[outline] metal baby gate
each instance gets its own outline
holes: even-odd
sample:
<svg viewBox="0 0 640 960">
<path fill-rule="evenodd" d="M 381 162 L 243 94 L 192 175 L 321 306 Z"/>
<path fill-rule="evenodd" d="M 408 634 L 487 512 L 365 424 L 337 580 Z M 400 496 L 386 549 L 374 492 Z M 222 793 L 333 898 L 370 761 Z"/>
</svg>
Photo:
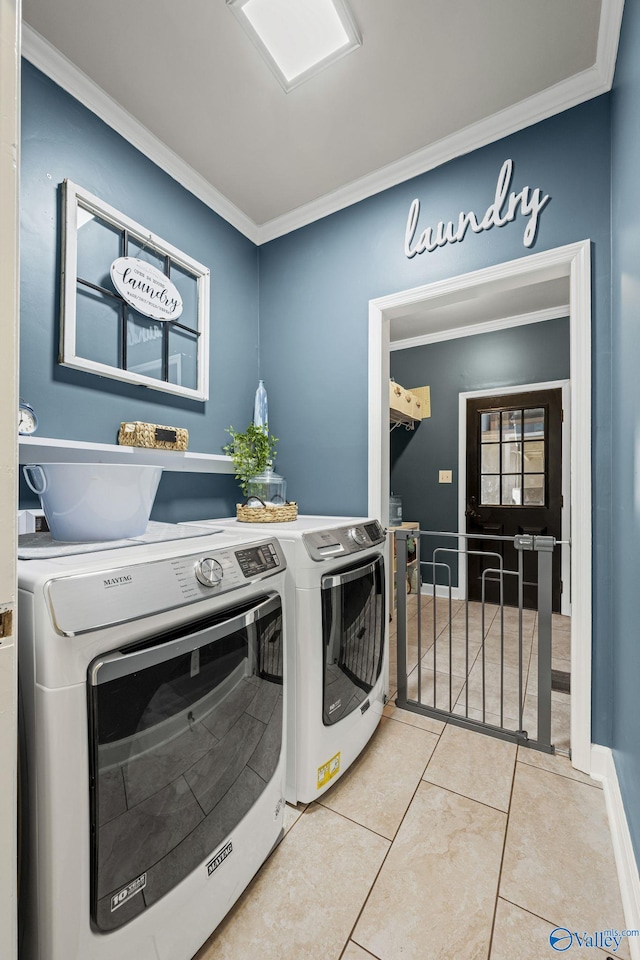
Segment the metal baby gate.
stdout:
<svg viewBox="0 0 640 960">
<path fill-rule="evenodd" d="M 436 718 L 548 753 L 555 752 L 551 732 L 552 686 L 552 558 L 558 542 L 553 537 L 525 535 L 510 537 L 400 529 L 395 531 L 397 560 L 397 706 L 407 710 Z M 476 565 L 480 602 L 454 600 L 453 584 L 458 566 L 470 562 Z M 517 606 L 504 605 L 506 579 L 516 583 Z M 417 567 L 417 596 L 408 595 L 403 586 Z M 516 569 L 506 569 L 505 554 L 515 547 Z M 537 609 L 525 608 L 525 597 L 537 596 Z M 415 541 L 415 556 L 408 565 L 408 541 Z M 537 555 L 537 583 L 532 582 L 536 569 L 533 555 Z"/>
</svg>

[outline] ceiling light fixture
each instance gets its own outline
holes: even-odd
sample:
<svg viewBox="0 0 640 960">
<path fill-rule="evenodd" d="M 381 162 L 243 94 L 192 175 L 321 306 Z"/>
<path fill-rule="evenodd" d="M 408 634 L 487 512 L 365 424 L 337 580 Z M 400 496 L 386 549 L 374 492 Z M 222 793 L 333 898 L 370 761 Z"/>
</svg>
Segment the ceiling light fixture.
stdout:
<svg viewBox="0 0 640 960">
<path fill-rule="evenodd" d="M 360 35 L 344 0 L 225 0 L 263 56 L 286 92 L 361 45 Z"/>
</svg>

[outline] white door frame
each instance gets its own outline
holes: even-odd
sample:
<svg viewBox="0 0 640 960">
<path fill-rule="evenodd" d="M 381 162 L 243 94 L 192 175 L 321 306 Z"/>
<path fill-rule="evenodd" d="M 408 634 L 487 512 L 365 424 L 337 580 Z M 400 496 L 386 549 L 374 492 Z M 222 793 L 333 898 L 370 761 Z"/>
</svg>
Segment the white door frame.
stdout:
<svg viewBox="0 0 640 960">
<path fill-rule="evenodd" d="M 0 766 L 2 781 L 0 792 L 0 957 L 13 960 L 17 957 L 17 890 L 16 886 L 17 826 L 17 766 L 16 762 L 17 722 L 16 573 L 17 517 L 17 420 L 19 256 L 18 234 L 19 212 L 19 167 L 20 41 L 21 9 L 20 0 L 0 0 L 0 250 L 0 288 L 3 292 L 3 309 L 0 318 L 0 331 L 2 346 L 0 353 L 0 448 L 2 452 L 2 468 L 0 472 L 0 612 L 3 616 L 4 628 L 0 637 Z"/>
<path fill-rule="evenodd" d="M 570 541 L 570 521 L 571 509 L 570 484 L 570 379 L 559 380 L 502 387 L 459 393 L 459 442 L 458 465 L 458 531 L 466 530 L 466 502 L 467 400 L 499 395 L 500 396 L 556 389 L 562 389 L 562 407 L 563 415 L 561 445 L 562 478 L 561 541 Z M 561 577 L 564 588 L 561 597 L 561 613 L 565 616 L 571 616 L 571 598 L 570 585 L 571 581 L 570 548 L 561 545 Z M 458 585 L 457 598 L 465 599 L 467 595 L 467 565 L 460 562 L 458 570 Z M 460 538 L 459 549 L 465 549 L 465 542 Z"/>
<path fill-rule="evenodd" d="M 572 638 L 571 643 L 571 746 L 573 766 L 589 774 L 591 757 L 591 653 L 592 631 L 592 508 L 591 485 L 591 291 L 590 240 L 579 242 L 373 300 L 369 304 L 369 425 L 368 514 L 388 526 L 390 455 L 389 450 L 388 400 L 390 321 L 410 305 L 435 303 L 445 297 L 453 301 L 485 289 L 494 292 L 565 276 L 570 280 L 571 455 L 570 466 L 572 506 L 571 529 Z"/>
</svg>

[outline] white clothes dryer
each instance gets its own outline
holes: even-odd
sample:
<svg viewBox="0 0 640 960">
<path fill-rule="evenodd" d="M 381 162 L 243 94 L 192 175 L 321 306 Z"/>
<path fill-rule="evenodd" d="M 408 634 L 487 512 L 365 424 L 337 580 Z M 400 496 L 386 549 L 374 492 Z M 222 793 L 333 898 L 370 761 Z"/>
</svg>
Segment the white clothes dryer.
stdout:
<svg viewBox="0 0 640 960">
<path fill-rule="evenodd" d="M 263 529 L 261 537 L 211 532 L 168 543 L 134 544 L 127 547 L 44 559 L 19 560 L 19 658 L 24 842 L 22 860 L 21 931 L 23 960 L 189 960 L 223 918 L 279 840 L 283 832 L 286 662 L 283 595 L 286 560 L 277 540 Z"/>
<path fill-rule="evenodd" d="M 213 526 L 257 534 L 267 528 L 278 538 L 287 559 L 286 584 L 287 625 L 291 633 L 287 647 L 288 678 L 286 797 L 290 803 L 311 802 L 320 796 L 351 766 L 371 737 L 380 721 L 388 693 L 388 626 L 385 605 L 385 531 L 376 519 L 306 515 L 285 523 L 249 524 L 228 518 L 209 521 Z"/>
</svg>

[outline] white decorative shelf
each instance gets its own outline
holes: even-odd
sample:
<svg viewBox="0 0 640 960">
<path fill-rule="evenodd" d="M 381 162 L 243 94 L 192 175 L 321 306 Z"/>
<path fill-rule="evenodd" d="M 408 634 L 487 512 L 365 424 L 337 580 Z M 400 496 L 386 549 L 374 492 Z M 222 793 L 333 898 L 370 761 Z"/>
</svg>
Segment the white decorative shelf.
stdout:
<svg viewBox="0 0 640 960">
<path fill-rule="evenodd" d="M 234 468 L 230 457 L 223 455 L 153 449 L 111 444 L 107 444 L 31 436 L 21 436 L 19 440 L 19 464 L 62 462 L 72 463 L 89 462 L 105 463 L 142 464 L 161 466 L 167 471 L 182 472 L 234 474 Z"/>
</svg>

